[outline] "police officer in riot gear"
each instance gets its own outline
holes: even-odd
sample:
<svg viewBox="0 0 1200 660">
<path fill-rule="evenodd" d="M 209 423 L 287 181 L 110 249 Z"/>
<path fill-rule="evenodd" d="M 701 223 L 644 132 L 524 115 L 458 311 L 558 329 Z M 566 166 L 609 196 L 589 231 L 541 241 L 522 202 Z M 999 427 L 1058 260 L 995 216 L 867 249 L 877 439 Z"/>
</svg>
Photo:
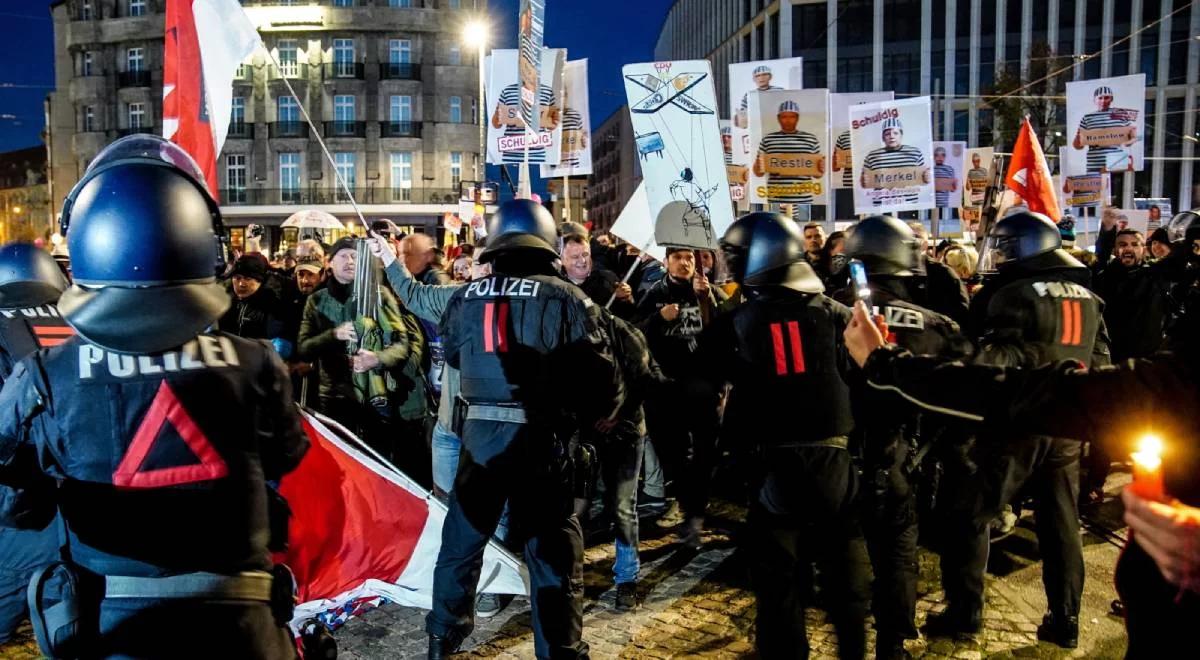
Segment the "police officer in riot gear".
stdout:
<svg viewBox="0 0 1200 660">
<path fill-rule="evenodd" d="M 978 631 L 983 604 L 983 578 L 988 548 L 987 522 L 1028 485 L 1034 496 L 1039 547 L 1044 558 L 1044 581 L 1049 609 L 1038 631 L 1039 638 L 1071 649 L 1076 646 L 1084 571 L 1078 516 L 1080 442 L 1076 439 L 1023 434 L 998 426 L 984 429 L 979 436 L 977 464 L 984 469 L 978 515 L 963 524 L 961 533 L 949 535 L 968 542 L 947 547 L 947 563 L 958 568 L 943 578 L 950 605 L 940 617 L 930 617 L 930 634 L 971 634 Z M 980 320 L 979 362 L 998 366 L 1035 367 L 1071 360 L 1094 368 L 1108 363 L 1108 344 L 1102 316 L 1102 301 L 1085 287 L 1090 271 L 1061 248 L 1061 237 L 1055 224 L 1044 215 L 1025 211 L 1009 215 L 998 222 L 984 244 L 983 272 L 992 272 L 973 304 L 973 317 Z"/>
<path fill-rule="evenodd" d="M 289 391 L 285 366 L 267 345 L 208 330 L 230 304 L 214 275 L 222 263 L 220 214 L 198 167 L 180 148 L 158 137 L 141 135 L 118 140 L 98 155 L 66 201 L 62 221 L 72 256 L 75 284 L 62 295 L 59 309 L 77 334 L 20 362 L 0 393 L 0 460 L 4 465 L 0 518 L 7 525 L 48 504 L 22 498 L 29 485 L 56 479 L 64 561 L 35 576 L 30 588 L 33 624 L 43 651 L 53 657 L 235 657 L 273 659 L 295 657 L 294 643 L 285 625 L 291 617 L 291 578 L 273 578 L 270 558 L 267 483 L 295 468 L 307 447 Z"/>
<path fill-rule="evenodd" d="M 525 538 L 525 558 L 529 569 L 536 656 L 540 658 L 584 658 L 589 651 L 582 639 L 582 532 L 574 511 L 569 439 L 578 426 L 613 419 L 623 399 L 619 371 L 600 321 L 600 310 L 578 288 L 562 280 L 555 271 L 557 232 L 550 212 L 528 199 L 504 203 L 490 221 L 487 250 L 480 259 L 493 265 L 492 274 L 455 291 L 442 319 L 446 363 L 461 372 L 461 394 L 455 410 L 455 431 L 462 437 L 463 451 L 443 529 L 442 544 L 435 571 L 433 605 L 426 620 L 430 658 L 442 658 L 455 651 L 473 627 L 472 615 L 484 548 L 505 503 L 509 503 L 510 539 Z M 566 393 L 553 377 L 574 372 L 587 391 Z"/>
<path fill-rule="evenodd" d="M 804 241 L 794 223 L 778 214 L 752 213 L 732 224 L 721 243 L 733 276 L 746 293 L 748 302 L 716 318 L 701 336 L 699 356 L 715 389 L 731 383 L 723 430 L 742 442 L 758 442 L 759 477 L 749 515 L 750 529 L 745 548 L 751 555 L 753 584 L 757 600 L 757 647 L 763 658 L 808 657 L 804 613 L 814 561 L 820 565 L 842 658 L 861 658 L 864 652 L 868 570 L 860 530 L 854 514 L 856 479 L 847 445 L 852 426 L 849 389 L 842 377 L 845 357 L 840 338 L 850 310 L 822 294 L 823 283 L 804 257 Z M 795 411 L 799 401 L 809 413 L 802 424 L 780 426 L 776 421 L 781 410 Z"/>
<path fill-rule="evenodd" d="M 855 388 L 857 430 L 864 461 L 864 529 L 875 575 L 872 604 L 875 615 L 877 658 L 907 657 L 902 640 L 916 638 L 915 617 L 917 568 L 917 509 L 914 459 L 921 434 L 933 437 L 933 426 L 923 428 L 923 420 L 895 395 L 861 387 Z M 908 225 L 890 216 L 876 215 L 865 218 L 856 225 L 846 244 L 846 256 L 863 262 L 868 277 L 870 298 L 876 313 L 886 318 L 893 342 L 917 355 L 938 355 L 956 360 L 970 354 L 971 346 L 952 319 L 912 303 L 913 293 L 910 288 L 916 263 L 916 239 Z M 858 293 L 853 288 L 834 297 L 851 304 Z"/>
<path fill-rule="evenodd" d="M 29 243 L 11 243 L 0 247 L 0 385 L 10 375 L 17 361 L 43 347 L 50 347 L 66 341 L 74 332 L 62 319 L 55 304 L 68 284 L 55 260 L 43 250 Z M 40 530 L 25 530 L 0 526 L 0 642 L 6 641 L 27 616 L 26 590 L 30 577 L 36 569 L 54 561 L 58 556 L 57 530 L 52 525 Z"/>
</svg>

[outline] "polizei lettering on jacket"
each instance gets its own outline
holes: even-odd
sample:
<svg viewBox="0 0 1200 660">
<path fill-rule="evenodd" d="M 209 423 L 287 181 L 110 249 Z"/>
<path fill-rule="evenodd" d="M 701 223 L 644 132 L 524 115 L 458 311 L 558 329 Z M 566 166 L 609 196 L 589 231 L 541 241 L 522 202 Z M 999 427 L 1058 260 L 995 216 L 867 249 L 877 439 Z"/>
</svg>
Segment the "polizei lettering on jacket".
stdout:
<svg viewBox="0 0 1200 660">
<path fill-rule="evenodd" d="M 128 355 L 111 352 L 90 344 L 80 344 L 79 349 L 79 373 L 81 379 L 91 379 L 104 376 L 121 379 L 143 376 L 156 376 L 168 373 L 202 369 L 235 367 L 239 366 L 239 359 L 233 343 L 226 337 L 202 335 L 185 344 L 180 349 L 152 355 Z"/>
<path fill-rule="evenodd" d="M 500 277 L 502 278 L 487 278 L 474 281 L 467 286 L 465 297 L 498 297 L 503 296 L 508 297 L 531 298 L 536 297 L 540 287 L 540 282 L 522 278 Z"/>
<path fill-rule="evenodd" d="M 0 309 L 0 314 L 5 318 L 10 319 L 17 318 L 18 316 L 26 318 L 60 318 L 60 312 L 53 306 L 46 305 L 31 308 L 15 309 Z"/>
<path fill-rule="evenodd" d="M 1086 288 L 1078 284 L 1068 282 L 1054 281 L 1049 282 L 1033 282 L 1032 286 L 1040 297 L 1062 298 L 1075 299 L 1089 299 L 1093 296 Z"/>
</svg>

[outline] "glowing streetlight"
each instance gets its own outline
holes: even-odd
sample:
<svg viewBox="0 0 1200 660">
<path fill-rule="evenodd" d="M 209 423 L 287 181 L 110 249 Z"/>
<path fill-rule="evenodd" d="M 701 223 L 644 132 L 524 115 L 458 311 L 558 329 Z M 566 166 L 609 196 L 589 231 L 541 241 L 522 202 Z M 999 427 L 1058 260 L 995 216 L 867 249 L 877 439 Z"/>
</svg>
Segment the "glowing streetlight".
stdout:
<svg viewBox="0 0 1200 660">
<path fill-rule="evenodd" d="M 488 26 L 485 21 L 476 19 L 469 22 L 465 25 L 463 32 L 464 46 L 474 46 L 477 50 L 478 77 L 479 81 L 476 105 L 479 128 L 479 150 L 476 162 L 476 184 L 482 183 L 484 179 L 484 163 L 486 156 L 486 137 L 484 96 L 484 81 L 485 73 L 484 69 L 485 49 L 488 39 Z"/>
</svg>

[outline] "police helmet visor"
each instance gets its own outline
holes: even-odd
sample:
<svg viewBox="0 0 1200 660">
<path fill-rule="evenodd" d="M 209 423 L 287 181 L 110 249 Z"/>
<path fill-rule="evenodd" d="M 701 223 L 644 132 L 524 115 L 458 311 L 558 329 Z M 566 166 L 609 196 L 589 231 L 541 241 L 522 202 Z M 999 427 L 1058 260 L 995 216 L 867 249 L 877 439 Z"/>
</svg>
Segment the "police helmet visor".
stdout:
<svg viewBox="0 0 1200 660">
<path fill-rule="evenodd" d="M 1194 211 L 1185 211 L 1175 215 L 1169 221 L 1162 225 L 1167 234 L 1168 240 L 1173 243 L 1184 240 L 1189 229 L 1194 226 L 1200 229 L 1200 216 Z"/>
<path fill-rule="evenodd" d="M 997 272 L 1002 265 L 1014 261 L 1018 258 L 1016 251 L 1018 244 L 1017 240 L 1012 237 L 1004 236 L 990 236 L 985 240 L 980 259 L 978 273 L 988 274 Z"/>
</svg>

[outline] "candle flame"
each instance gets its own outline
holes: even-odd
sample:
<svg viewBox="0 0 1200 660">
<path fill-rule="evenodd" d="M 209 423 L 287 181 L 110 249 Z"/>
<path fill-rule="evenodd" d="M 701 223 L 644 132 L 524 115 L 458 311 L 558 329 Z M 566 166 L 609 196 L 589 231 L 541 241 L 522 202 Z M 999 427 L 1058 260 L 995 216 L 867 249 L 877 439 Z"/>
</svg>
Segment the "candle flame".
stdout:
<svg viewBox="0 0 1200 660">
<path fill-rule="evenodd" d="M 1138 451 L 1131 454 L 1134 461 L 1140 466 L 1149 470 L 1157 470 L 1161 465 L 1161 457 L 1163 452 L 1164 446 L 1163 440 L 1158 436 L 1153 434 L 1146 434 L 1139 439 L 1138 444 Z"/>
</svg>

